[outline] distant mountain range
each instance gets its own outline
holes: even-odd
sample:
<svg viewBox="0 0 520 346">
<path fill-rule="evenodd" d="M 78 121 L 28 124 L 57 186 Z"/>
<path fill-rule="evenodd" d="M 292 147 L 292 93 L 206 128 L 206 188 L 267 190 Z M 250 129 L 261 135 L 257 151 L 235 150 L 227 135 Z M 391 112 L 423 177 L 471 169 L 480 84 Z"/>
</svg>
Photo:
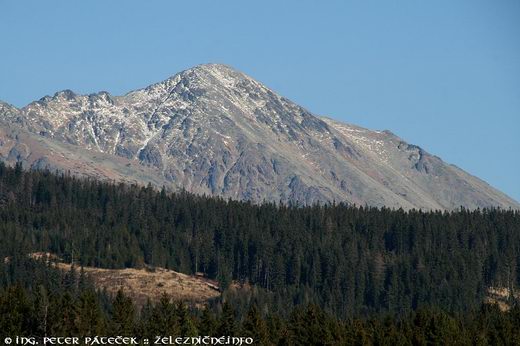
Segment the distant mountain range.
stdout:
<svg viewBox="0 0 520 346">
<path fill-rule="evenodd" d="M 481 180 L 405 141 L 388 131 L 373 131 L 313 114 L 274 92 L 245 74 L 221 64 L 206 64 L 191 68 L 161 82 L 122 96 L 113 96 L 106 92 L 80 96 L 68 89 L 43 98 L 19 109 L 0 101 L 0 159 L 9 163 L 21 162 L 26 168 L 62 170 L 85 176 L 166 187 L 173 190 L 183 188 L 191 192 L 256 202 L 267 201 L 296 201 L 302 204 L 318 202 L 343 201 L 360 205 L 449 210 L 462 206 L 472 208 L 493 206 L 520 208 L 519 203 Z"/>
</svg>

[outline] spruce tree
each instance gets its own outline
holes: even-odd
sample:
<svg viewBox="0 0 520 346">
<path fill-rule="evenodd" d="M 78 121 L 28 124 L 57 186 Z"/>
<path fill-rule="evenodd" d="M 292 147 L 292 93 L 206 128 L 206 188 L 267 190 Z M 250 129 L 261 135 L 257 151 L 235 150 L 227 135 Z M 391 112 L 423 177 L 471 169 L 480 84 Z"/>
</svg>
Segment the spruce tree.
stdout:
<svg viewBox="0 0 520 346">
<path fill-rule="evenodd" d="M 117 293 L 112 304 L 112 316 L 110 330 L 115 335 L 132 336 L 135 330 L 134 319 L 135 321 L 135 309 L 134 304 L 131 299 L 124 294 L 123 290 L 119 289 Z"/>
<path fill-rule="evenodd" d="M 243 335 L 252 338 L 256 344 L 261 345 L 269 345 L 269 332 L 265 320 L 261 316 L 255 304 L 252 304 L 248 312 L 243 325 Z"/>
<path fill-rule="evenodd" d="M 235 314 L 234 310 L 228 302 L 224 302 L 222 309 L 222 313 L 220 318 L 218 327 L 217 331 L 217 335 L 222 336 L 234 336 L 236 332 L 235 318 Z"/>
</svg>

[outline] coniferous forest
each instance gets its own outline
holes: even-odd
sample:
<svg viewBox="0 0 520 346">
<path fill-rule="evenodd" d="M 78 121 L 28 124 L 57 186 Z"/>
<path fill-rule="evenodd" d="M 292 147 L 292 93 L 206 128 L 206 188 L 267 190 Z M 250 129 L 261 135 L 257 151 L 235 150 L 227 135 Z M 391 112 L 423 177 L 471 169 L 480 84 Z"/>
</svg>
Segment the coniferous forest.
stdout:
<svg viewBox="0 0 520 346">
<path fill-rule="evenodd" d="M 76 336 L 81 338 L 97 335 L 131 336 L 140 341 L 144 339 L 155 340 L 157 336 L 172 336 L 194 337 L 195 344 L 199 336 L 239 336 L 243 339 L 249 338 L 259 345 L 520 345 L 520 307 L 517 305 L 507 312 L 502 312 L 496 305 L 482 305 L 477 309 L 470 309 L 463 313 L 448 313 L 436 307 L 424 307 L 399 316 L 387 314 L 363 318 L 353 318 L 339 319 L 314 304 L 301 305 L 284 314 L 270 312 L 264 313 L 255 298 L 247 308 L 241 312 L 230 301 L 198 309 L 173 301 L 166 294 L 156 303 L 149 302 L 140 309 L 121 291 L 111 297 L 104 292 L 97 291 L 89 279 L 73 268 L 69 272 L 63 273 L 44 261 L 27 260 L 19 257 L 14 257 L 4 266 L 0 294 L 0 340 L 17 335 L 33 336 L 37 341 L 46 336 Z"/>
<path fill-rule="evenodd" d="M 0 331 L 5 335 L 47 335 L 54 333 L 76 335 L 116 333 L 133 335 L 162 334 L 201 335 L 251 335 L 262 344 L 324 344 L 441 344 L 445 343 L 468 344 L 520 344 L 520 311 L 515 305 L 508 313 L 483 304 L 488 287 L 502 287 L 513 290 L 520 285 L 520 215 L 519 211 L 490 209 L 470 211 L 462 209 L 451 212 L 406 211 L 339 204 L 304 206 L 265 203 L 261 205 L 193 195 L 185 192 L 171 193 L 152 188 L 103 182 L 44 171 L 23 171 L 20 165 L 10 168 L 0 163 L 0 258 L 10 258 L 0 262 Z M 200 272 L 219 281 L 223 295 L 203 310 L 164 298 L 139 309 L 122 292 L 114 297 L 98 290 L 79 272 L 61 273 L 44 262 L 29 260 L 27 254 L 39 251 L 50 252 L 83 266 L 115 268 L 158 266 L 189 274 Z M 227 289 L 232 282 L 246 283 L 256 288 L 245 295 Z"/>
</svg>

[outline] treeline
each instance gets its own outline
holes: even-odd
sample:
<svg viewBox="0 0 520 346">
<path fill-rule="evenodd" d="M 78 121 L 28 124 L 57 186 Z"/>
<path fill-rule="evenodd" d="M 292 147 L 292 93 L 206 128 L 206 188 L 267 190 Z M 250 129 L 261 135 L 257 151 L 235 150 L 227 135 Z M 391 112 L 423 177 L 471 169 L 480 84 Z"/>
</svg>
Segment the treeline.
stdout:
<svg viewBox="0 0 520 346">
<path fill-rule="evenodd" d="M 185 273 L 203 272 L 209 277 L 218 279 L 224 289 L 234 280 L 251 284 L 259 289 L 263 298 L 258 300 L 259 308 L 268 312 L 289 311 L 295 306 L 313 304 L 338 317 L 371 316 L 376 313 L 406 314 L 421 307 L 434 306 L 453 313 L 479 308 L 489 286 L 513 288 L 520 284 L 520 215 L 518 211 L 490 209 L 471 211 L 462 209 L 454 212 L 439 212 L 409 211 L 350 206 L 342 204 L 303 207 L 271 204 L 255 205 L 248 203 L 197 196 L 183 192 L 173 194 L 144 187 L 110 183 L 39 171 L 24 172 L 19 165 L 11 169 L 0 163 L 0 256 L 5 257 L 37 251 L 48 251 L 83 265 L 112 268 L 141 267 L 145 264 L 170 268 Z"/>
</svg>

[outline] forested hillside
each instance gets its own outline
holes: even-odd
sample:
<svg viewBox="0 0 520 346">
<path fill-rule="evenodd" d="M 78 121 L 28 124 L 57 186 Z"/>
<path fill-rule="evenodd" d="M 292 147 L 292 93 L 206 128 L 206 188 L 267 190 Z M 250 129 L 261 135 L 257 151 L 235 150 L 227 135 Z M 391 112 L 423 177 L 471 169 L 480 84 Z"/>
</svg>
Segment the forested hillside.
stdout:
<svg viewBox="0 0 520 346">
<path fill-rule="evenodd" d="M 432 306 L 454 313 L 469 311 L 480 307 L 488 286 L 517 287 L 520 283 L 520 213 L 512 210 L 460 210 L 456 212 L 422 212 L 333 205 L 303 207 L 271 204 L 255 205 L 248 203 L 196 196 L 188 193 L 171 194 L 151 188 L 108 183 L 39 171 L 24 172 L 19 165 L 13 168 L 0 165 L 0 253 L 3 258 L 38 251 L 48 251 L 82 265 L 110 268 L 141 267 L 145 264 L 169 268 L 186 273 L 204 272 L 208 277 L 218 279 L 224 289 L 234 280 L 251 284 L 255 288 L 249 291 L 263 312 L 288 311 L 296 305 L 315 304 L 336 317 L 359 317 L 382 313 L 405 315 L 421 307 Z M 239 301 L 243 298 L 228 294 L 229 299 Z"/>
</svg>

